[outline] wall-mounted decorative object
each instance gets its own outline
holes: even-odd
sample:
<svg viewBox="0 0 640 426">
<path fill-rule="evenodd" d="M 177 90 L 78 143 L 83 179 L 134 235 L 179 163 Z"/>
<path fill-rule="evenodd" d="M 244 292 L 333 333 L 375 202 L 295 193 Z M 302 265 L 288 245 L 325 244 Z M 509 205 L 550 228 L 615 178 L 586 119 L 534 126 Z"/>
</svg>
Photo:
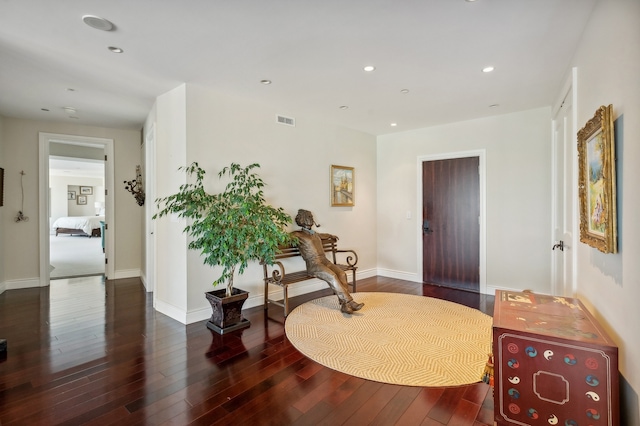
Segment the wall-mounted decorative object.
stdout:
<svg viewBox="0 0 640 426">
<path fill-rule="evenodd" d="M 579 190 L 580 208 L 580 241 L 605 253 L 617 253 L 616 174 L 615 161 L 615 149 L 613 125 L 613 112 L 612 105 L 600 107 L 595 114 L 578 133 Z"/>
<path fill-rule="evenodd" d="M 24 210 L 24 185 L 23 181 L 25 173 L 26 172 L 22 171 L 20 172 L 21 178 L 21 209 L 16 216 L 14 220 L 18 223 L 19 222 L 28 222 L 30 218 L 23 214 Z"/>
<path fill-rule="evenodd" d="M 80 186 L 80 194 L 83 195 L 92 195 L 93 193 L 93 187 L 89 186 Z"/>
<path fill-rule="evenodd" d="M 331 168 L 330 180 L 331 188 L 331 206 L 354 206 L 354 198 L 355 194 L 354 189 L 354 168 L 342 166 L 332 165 Z"/>
<path fill-rule="evenodd" d="M 144 206 L 145 196 L 142 179 L 141 166 L 137 164 L 136 169 L 136 179 L 129 181 L 124 181 L 125 185 L 125 189 L 129 191 L 135 197 L 136 201 L 139 206 Z"/>
<path fill-rule="evenodd" d="M 76 200 L 78 205 L 86 205 L 87 203 L 87 196 L 83 195 L 78 195 Z"/>
<path fill-rule="evenodd" d="M 76 200 L 76 191 L 68 191 L 68 200 Z"/>
<path fill-rule="evenodd" d="M 4 194 L 4 169 L 2 168 L 0 168 L 0 206 L 3 206 Z"/>
</svg>

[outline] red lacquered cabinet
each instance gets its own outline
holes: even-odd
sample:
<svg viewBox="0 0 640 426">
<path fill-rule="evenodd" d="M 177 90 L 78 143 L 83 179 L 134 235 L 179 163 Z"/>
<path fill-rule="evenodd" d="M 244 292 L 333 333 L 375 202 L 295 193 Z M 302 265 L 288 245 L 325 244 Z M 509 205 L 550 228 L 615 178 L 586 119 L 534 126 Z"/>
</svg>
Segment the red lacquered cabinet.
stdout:
<svg viewBox="0 0 640 426">
<path fill-rule="evenodd" d="M 496 292 L 493 322 L 494 376 L 494 409 L 496 425 L 504 425 L 617 426 L 619 422 L 619 405 L 618 348 L 578 299 L 499 290 Z"/>
</svg>

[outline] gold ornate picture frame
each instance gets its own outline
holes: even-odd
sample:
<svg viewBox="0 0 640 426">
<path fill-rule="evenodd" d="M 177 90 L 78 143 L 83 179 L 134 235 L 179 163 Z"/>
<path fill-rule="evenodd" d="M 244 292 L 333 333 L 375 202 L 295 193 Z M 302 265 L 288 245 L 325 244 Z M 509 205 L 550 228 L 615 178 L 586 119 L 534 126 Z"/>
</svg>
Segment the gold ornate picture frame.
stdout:
<svg viewBox="0 0 640 426">
<path fill-rule="evenodd" d="M 354 168 L 342 166 L 332 165 L 330 178 L 331 206 L 354 206 L 354 196 L 355 198 L 354 185 Z"/>
<path fill-rule="evenodd" d="M 617 226 L 615 148 L 613 125 L 613 109 L 611 105 L 600 107 L 593 116 L 577 134 L 578 140 L 579 181 L 578 185 L 580 206 L 580 241 L 605 253 L 617 253 Z"/>
</svg>

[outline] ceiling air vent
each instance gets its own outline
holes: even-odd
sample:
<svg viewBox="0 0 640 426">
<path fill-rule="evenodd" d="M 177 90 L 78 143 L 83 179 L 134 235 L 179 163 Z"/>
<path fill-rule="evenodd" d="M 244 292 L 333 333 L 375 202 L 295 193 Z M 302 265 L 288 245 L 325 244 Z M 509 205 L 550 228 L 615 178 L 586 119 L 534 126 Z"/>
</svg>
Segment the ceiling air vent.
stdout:
<svg viewBox="0 0 640 426">
<path fill-rule="evenodd" d="M 295 127 L 295 119 L 293 118 L 277 115 L 277 123 L 290 126 Z"/>
</svg>

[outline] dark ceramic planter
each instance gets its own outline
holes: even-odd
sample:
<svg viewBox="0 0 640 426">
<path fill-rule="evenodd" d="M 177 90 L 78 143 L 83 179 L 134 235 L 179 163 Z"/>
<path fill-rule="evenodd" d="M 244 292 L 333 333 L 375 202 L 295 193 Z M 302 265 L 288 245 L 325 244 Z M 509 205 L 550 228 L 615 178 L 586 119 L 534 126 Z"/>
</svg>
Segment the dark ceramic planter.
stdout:
<svg viewBox="0 0 640 426">
<path fill-rule="evenodd" d="M 210 303 L 212 308 L 212 314 L 211 318 L 207 323 L 207 327 L 213 331 L 222 334 L 248 327 L 251 323 L 242 317 L 242 307 L 249 293 L 246 291 L 234 288 L 231 296 L 227 297 L 225 289 L 206 292 L 205 294 L 207 299 Z"/>
</svg>

